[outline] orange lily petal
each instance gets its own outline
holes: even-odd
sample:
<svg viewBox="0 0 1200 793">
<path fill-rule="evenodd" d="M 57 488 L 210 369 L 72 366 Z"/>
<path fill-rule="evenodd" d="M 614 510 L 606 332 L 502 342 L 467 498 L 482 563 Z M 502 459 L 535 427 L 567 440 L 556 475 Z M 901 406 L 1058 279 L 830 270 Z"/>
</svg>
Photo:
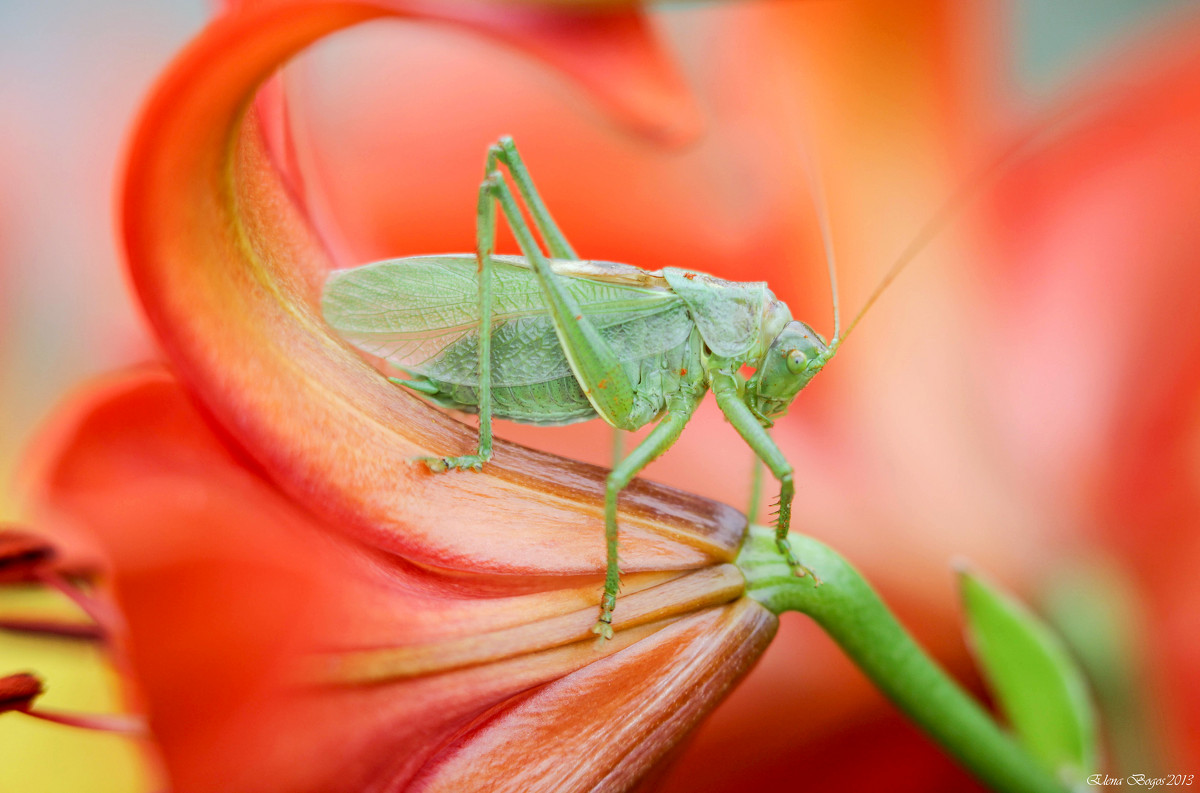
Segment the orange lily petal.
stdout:
<svg viewBox="0 0 1200 793">
<path fill-rule="evenodd" d="M 511 734 L 511 721 L 537 701 L 548 729 L 565 738 L 553 749 L 564 761 L 587 755 L 585 790 L 611 777 L 617 789 L 638 778 L 675 745 L 757 658 L 775 630 L 776 618 L 755 603 L 738 600 L 744 582 L 732 566 L 628 576 L 615 639 L 597 648 L 590 634 L 599 587 L 596 578 L 471 576 L 427 569 L 348 540 L 301 509 L 263 479 L 257 468 L 207 424 L 174 381 L 160 369 L 145 369 L 95 385 L 61 410 L 31 464 L 37 489 L 27 494 L 41 526 L 86 526 L 101 537 L 111 560 L 112 584 L 128 623 L 129 653 L 174 790 L 350 790 L 453 778 L 464 772 L 447 752 L 471 750 L 490 768 L 520 774 L 507 745 L 489 736 Z M 593 752 L 595 729 L 623 730 L 606 755 Z M 687 700 L 681 707 L 648 707 L 636 693 Z M 640 748 L 636 764 L 617 749 L 624 740 Z M 529 790 L 557 788 L 530 780 Z"/>
<path fill-rule="evenodd" d="M 463 3 L 429 13 L 431 18 L 449 21 L 504 43 L 555 68 L 579 83 L 614 119 L 643 136 L 665 142 L 681 142 L 694 138 L 701 126 L 698 108 L 670 59 L 665 56 L 644 14 L 631 2 L 600 2 L 587 6 L 538 2 L 504 8 L 500 13 L 483 5 Z M 283 75 L 277 75 L 261 87 L 255 102 L 268 152 L 293 195 L 309 199 L 296 150 Z M 228 0 L 223 5 L 231 10 L 265 4 L 260 0 Z"/>
<path fill-rule="evenodd" d="M 325 33 L 384 15 L 434 15 L 424 3 L 298 2 L 258 4 L 216 20 L 171 67 L 148 104 L 132 146 L 125 188 L 124 234 L 132 275 L 149 317 L 181 377 L 217 419 L 287 491 L 343 529 L 409 557 L 441 566 L 503 573 L 590 572 L 602 568 L 601 471 L 502 443 L 484 475 L 432 475 L 411 460 L 416 455 L 462 450 L 474 444 L 472 431 L 390 385 L 331 335 L 315 311 L 315 296 L 329 261 L 265 159 L 253 114 L 239 127 L 243 109 L 260 81 L 296 51 Z M 725 507 L 639 481 L 622 496 L 623 555 L 627 571 L 699 567 L 714 559 L 727 560 L 741 537 L 742 519 Z M 532 29 L 541 37 L 553 34 L 540 21 Z"/>
<path fill-rule="evenodd" d="M 754 601 L 745 598 L 732 605 L 707 611 L 678 622 L 612 658 L 594 664 L 535 693 L 499 717 L 458 739 L 417 783 L 413 790 L 430 791 L 490 790 L 495 791 L 621 790 L 629 788 L 668 752 L 746 672 L 774 635 L 777 619 Z"/>
</svg>

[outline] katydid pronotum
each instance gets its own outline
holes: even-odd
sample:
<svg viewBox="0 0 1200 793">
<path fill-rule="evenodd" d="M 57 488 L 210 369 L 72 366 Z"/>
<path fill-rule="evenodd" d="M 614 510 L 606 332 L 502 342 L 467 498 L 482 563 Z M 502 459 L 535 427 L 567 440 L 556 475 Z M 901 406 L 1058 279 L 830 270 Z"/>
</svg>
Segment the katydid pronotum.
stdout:
<svg viewBox="0 0 1200 793">
<path fill-rule="evenodd" d="M 476 255 L 409 256 L 330 273 L 321 303 L 325 319 L 347 342 L 407 373 L 411 379 L 392 379 L 438 405 L 479 415 L 478 451 L 465 456 L 420 458 L 432 471 L 481 470 L 492 454 L 492 417 L 539 425 L 561 425 L 599 417 L 619 430 L 635 430 L 658 420 L 646 438 L 614 467 L 607 479 L 605 507 L 607 571 L 595 634 L 609 639 L 619 585 L 617 505 L 620 492 L 644 467 L 667 450 L 680 436 L 706 391 L 712 390 L 720 410 L 780 484 L 775 530 L 778 548 L 797 575 L 812 575 L 795 556 L 788 539 L 794 489 L 793 468 L 766 431 L 834 354 L 841 343 L 834 266 L 829 256 L 836 333 L 828 343 L 806 323 L 795 320 L 764 282 L 728 282 L 697 271 L 673 268 L 650 272 L 625 264 L 580 260 L 551 217 L 510 137 L 488 148 L 484 180 L 478 194 Z M 514 233 L 523 257 L 494 255 L 496 205 Z M 543 254 L 500 167 L 506 168 L 549 253 Z M 756 370 L 747 381 L 740 372 L 745 365 Z"/>
</svg>

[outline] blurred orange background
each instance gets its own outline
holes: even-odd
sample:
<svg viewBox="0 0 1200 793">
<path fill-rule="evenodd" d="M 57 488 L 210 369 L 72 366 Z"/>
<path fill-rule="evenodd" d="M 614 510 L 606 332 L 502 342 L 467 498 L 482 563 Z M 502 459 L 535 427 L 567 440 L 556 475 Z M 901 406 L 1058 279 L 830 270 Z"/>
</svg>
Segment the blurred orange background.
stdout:
<svg viewBox="0 0 1200 793">
<path fill-rule="evenodd" d="M 1200 203 L 1200 65 L 1195 54 L 1200 22 L 1184 3 L 1022 1 L 1017 3 L 879 2 L 751 2 L 662 7 L 654 21 L 693 89 L 702 127 L 694 141 L 675 148 L 637 139 L 604 117 L 561 78 L 520 54 L 455 32 L 404 23 L 373 24 L 333 37 L 289 67 L 285 80 L 304 179 L 323 231 L 342 263 L 473 248 L 475 194 L 488 142 L 512 133 L 558 222 L 581 255 L 646 267 L 687 266 L 738 280 L 767 280 L 797 317 L 830 334 L 829 293 L 805 161 L 816 162 L 827 192 L 847 321 L 890 264 L 944 201 L 1003 149 L 1068 106 L 1080 108 L 971 199 L 887 294 L 775 433 L 799 473 L 796 529 L 827 541 L 862 568 L 919 638 L 962 678 L 972 680 L 948 562 L 965 556 L 1070 626 L 1096 621 L 1079 650 L 1119 671 L 1101 698 L 1109 704 L 1134 696 L 1142 707 L 1115 714 L 1109 749 L 1119 772 L 1190 772 L 1200 759 L 1196 561 L 1200 287 L 1191 214 Z M 23 441 L 60 395 L 81 377 L 155 355 L 124 284 L 112 227 L 112 198 L 124 134 L 154 75 L 208 14 L 202 3 L 114 3 L 0 9 L 6 118 L 0 137 L 0 476 L 13 477 Z M 832 789 L 960 790 L 971 784 L 890 709 L 814 626 L 792 614 L 757 669 L 698 733 L 667 780 L 667 790 Z M 645 476 L 743 507 L 751 457 L 709 400 L 674 449 Z M 56 740 L 106 741 L 38 725 L 36 734 L 6 717 L 0 739 L 21 757 L 2 771 L 32 790 L 86 790 L 86 778 L 59 781 L 41 764 Z M 501 425 L 500 436 L 604 465 L 609 460 L 610 429 L 596 422 L 554 430 Z M 104 708 L 95 658 L 56 673 L 52 681 L 86 680 L 62 706 Z M 96 750 L 131 791 L 149 784 L 106 746 Z M 36 647 L 4 644 L 5 666 L 45 666 Z M 0 499 L 0 517 L 20 518 L 16 503 Z"/>
</svg>

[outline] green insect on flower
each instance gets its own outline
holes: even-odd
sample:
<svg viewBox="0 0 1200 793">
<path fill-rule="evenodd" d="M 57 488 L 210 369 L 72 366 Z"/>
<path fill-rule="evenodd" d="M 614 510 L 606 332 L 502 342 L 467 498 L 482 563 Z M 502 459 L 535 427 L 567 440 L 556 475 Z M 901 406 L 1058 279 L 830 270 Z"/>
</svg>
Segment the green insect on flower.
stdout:
<svg viewBox="0 0 1200 793">
<path fill-rule="evenodd" d="M 493 417 L 540 425 L 560 425 L 597 418 L 628 432 L 658 422 L 641 444 L 616 464 L 607 479 L 605 510 L 607 572 L 600 614 L 594 632 L 608 640 L 619 586 L 617 504 L 620 493 L 641 470 L 675 443 L 707 391 L 712 391 L 723 414 L 777 480 L 780 488 L 775 529 L 777 547 L 797 575 L 811 575 L 795 556 L 787 539 L 794 493 L 793 469 L 767 431 L 838 349 L 839 337 L 827 344 L 809 325 L 796 320 L 764 282 L 729 282 L 698 271 L 671 268 L 650 272 L 626 264 L 581 260 L 563 236 L 542 201 L 510 137 L 489 148 L 485 178 L 479 191 L 476 255 L 422 256 L 388 260 L 330 274 L 321 303 L 325 319 L 347 342 L 411 375 L 393 381 L 444 407 L 480 416 L 478 450 L 465 456 L 421 458 L 432 471 L 479 470 L 491 458 Z M 523 257 L 493 255 L 497 205 L 516 236 Z M 550 254 L 544 256 L 500 167 L 505 165 Z M 740 372 L 746 365 L 756 370 L 748 380 Z"/>
</svg>

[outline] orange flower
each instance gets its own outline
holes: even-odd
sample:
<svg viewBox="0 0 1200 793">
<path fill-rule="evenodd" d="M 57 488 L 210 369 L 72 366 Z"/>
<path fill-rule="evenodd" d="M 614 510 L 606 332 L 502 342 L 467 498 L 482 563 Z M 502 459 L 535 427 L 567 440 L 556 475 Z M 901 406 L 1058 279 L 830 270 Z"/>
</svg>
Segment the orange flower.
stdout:
<svg viewBox="0 0 1200 793">
<path fill-rule="evenodd" d="M 737 600 L 745 583 L 733 565 L 714 564 L 694 570 L 629 575 L 614 640 L 598 647 L 590 639 L 600 585 L 592 575 L 497 576 L 426 567 L 349 538 L 265 481 L 261 470 L 205 420 L 170 376 L 151 368 L 97 384 L 59 412 L 53 437 L 44 438 L 36 467 L 42 522 L 60 526 L 80 525 L 102 537 L 112 568 L 112 584 L 127 621 L 130 657 L 173 790 L 361 790 L 366 788 L 555 790 L 627 787 L 659 761 L 748 669 L 774 633 L 776 618 L 751 600 Z"/>
<path fill-rule="evenodd" d="M 432 12 L 418 3 L 251 2 L 214 24 L 163 80 L 133 146 L 124 228 L 136 285 L 184 388 L 158 369 L 126 374 L 79 396 L 41 443 L 31 491 L 42 525 L 99 531 L 130 623 L 131 653 L 173 785 L 181 790 L 247 787 L 306 789 L 383 784 L 438 787 L 559 785 L 567 757 L 580 787 L 630 784 L 666 754 L 761 653 L 776 621 L 740 598 L 740 575 L 728 567 L 742 530 L 731 510 L 642 482 L 623 501 L 624 631 L 599 662 L 572 643 L 597 591 L 600 471 L 505 445 L 485 476 L 430 477 L 406 463 L 414 454 L 471 447 L 471 431 L 395 391 L 323 330 L 312 299 L 331 258 L 343 264 L 397 254 L 468 248 L 479 151 L 502 131 L 516 134 L 558 219 L 583 254 L 654 267 L 681 264 L 740 279 L 765 278 L 801 317 L 821 317 L 826 308 L 813 228 L 793 228 L 807 212 L 794 93 L 809 97 L 851 296 L 865 294 L 880 268 L 960 178 L 941 162 L 992 148 L 971 122 L 978 77 L 955 59 L 953 4 L 927 2 L 868 12 L 854 3 L 733 7 L 713 12 L 711 43 L 691 56 L 718 76 L 703 87 L 718 119 L 703 146 L 665 157 L 521 93 L 515 100 L 527 120 L 454 130 L 441 103 L 485 103 L 499 77 L 476 65 L 457 96 L 426 97 L 433 119 L 357 93 L 290 130 L 281 111 L 304 109 L 305 95 L 266 95 L 239 134 L 235 122 L 254 85 L 295 50 L 327 30 L 389 11 Z M 904 278 L 777 435 L 804 480 L 799 525 L 848 549 L 951 665 L 964 665 L 944 559 L 965 550 L 1031 586 L 1072 548 L 1060 526 L 1103 526 L 1108 539 L 1144 566 L 1165 565 L 1151 587 L 1164 666 L 1178 684 L 1196 659 L 1186 640 L 1194 546 L 1195 488 L 1180 476 L 1194 433 L 1195 333 L 1110 336 L 1109 307 L 1159 307 L 1164 297 L 1187 305 L 1185 257 L 1154 256 L 1142 281 L 1143 232 L 1189 239 L 1179 216 L 1099 212 L 1083 187 L 1051 192 L 1043 208 L 1030 185 L 1111 183 L 1115 196 L 1137 188 L 1189 207 L 1197 169 L 1169 164 L 1187 153 L 1197 79 L 1180 68 L 1142 97 L 1012 175 L 999 192 L 998 213 L 972 230 L 988 247 L 953 238 Z M 695 791 L 792 784 L 800 768 L 812 786 L 961 789 L 963 780 L 892 716 L 814 629 L 791 622 L 768 661 L 685 754 L 673 785 Z M 641 127 L 664 131 L 683 103 L 632 12 L 610 12 L 600 30 L 626 75 L 611 81 L 574 37 L 593 29 L 547 11 L 471 5 L 448 20 L 533 48 Z M 680 453 L 651 474 L 740 504 L 742 448 L 712 410 L 692 422 Z M 1166 335 L 1155 377 L 1112 393 L 1113 376 L 1064 382 L 1062 361 L 1122 364 Z M 603 426 L 544 433 L 515 427 L 503 433 L 602 462 Z M 1123 279 L 1072 292 L 1093 262 L 1110 263 Z M 350 161 L 333 160 L 324 142 L 336 126 L 351 131 Z M 967 277 L 1011 279 L 1016 288 L 984 290 Z M 462 63 L 491 64 L 496 52 L 467 50 Z M 1181 722 L 1197 691 L 1180 683 Z M 1157 541 L 1128 550 L 1139 526 Z M 1131 116 L 1153 133 L 1124 136 Z"/>
<path fill-rule="evenodd" d="M 458 43 L 452 57 L 469 79 L 430 79 L 428 86 L 372 81 L 371 76 L 409 71 L 449 50 L 426 45 L 416 54 L 401 53 L 394 38 L 356 40 L 356 51 L 327 55 L 291 79 L 306 188 L 325 234 L 335 239 L 343 262 L 467 247 L 471 230 L 471 197 L 480 179 L 478 151 L 500 132 L 514 134 L 552 211 L 581 255 L 646 267 L 695 267 L 730 279 L 767 280 L 800 317 L 829 332 L 828 288 L 804 172 L 804 150 L 813 136 L 830 191 L 848 306 L 857 306 L 887 263 L 961 178 L 925 166 L 925 158 L 962 134 L 948 119 L 947 98 L 928 83 L 950 68 L 944 4 L 917 3 L 893 9 L 840 4 L 733 4 L 681 19 L 675 31 L 709 117 L 707 134 L 688 149 L 667 151 L 638 145 L 568 104 L 518 64 L 498 63 L 494 51 Z M 872 429 L 899 416 L 879 382 L 902 386 L 871 367 L 872 339 L 888 338 L 887 315 L 905 295 L 920 294 L 939 272 L 925 259 L 890 295 L 774 432 L 800 471 L 796 527 L 823 537 L 868 571 L 927 644 L 959 670 L 967 668 L 946 561 L 955 552 L 998 561 L 1001 571 L 1017 566 L 996 534 L 984 529 L 968 537 L 959 516 L 970 516 L 976 493 L 964 494 L 958 514 L 931 516 L 927 504 L 887 502 L 886 460 L 911 439 L 891 437 L 889 448 L 872 447 Z M 675 789 L 737 790 L 776 786 L 802 769 L 814 787 L 878 787 L 885 779 L 921 790 L 937 778 L 965 786 L 964 776 L 897 716 L 813 625 L 786 617 L 774 651 L 692 742 L 668 783 Z M 648 476 L 741 506 L 747 498 L 750 454 L 710 402 L 703 406 L 674 451 L 648 470 Z M 499 435 L 602 464 L 607 461 L 609 428 L 597 422 L 552 430 L 507 425 Z M 891 762 L 858 762 L 872 751 L 905 761 L 903 779 L 894 778 Z M 802 110 L 811 95 L 824 101 L 808 120 Z M 340 75 L 335 84 L 322 79 L 322 66 Z M 891 196 L 879 195 L 887 181 L 900 182 Z M 894 435 L 914 427 L 895 419 Z M 906 359 L 890 355 L 898 370 Z"/>
<path fill-rule="evenodd" d="M 968 209 L 894 286 L 775 433 L 803 481 L 795 525 L 846 552 L 947 665 L 969 675 L 946 562 L 967 554 L 1031 594 L 1060 578 L 1074 557 L 1112 554 L 1150 601 L 1152 671 L 1163 690 L 1185 692 L 1167 703 L 1183 767 L 1196 751 L 1195 643 L 1187 638 L 1196 599 L 1193 465 L 1195 376 L 1191 242 L 1197 78 L 1186 56 L 1195 39 L 1195 21 L 1184 19 L 1166 42 L 1151 37 L 1139 58 L 1110 58 L 1086 89 L 1105 98 L 1107 110 L 1075 119 L 1074 132 L 1014 166 L 998 187 L 978 190 L 986 211 Z M 855 309 L 918 228 L 1005 140 L 1039 122 L 1018 101 L 1009 81 L 1012 21 L 1002 10 L 942 2 L 732 5 L 690 15 L 661 14 L 691 68 L 710 128 L 698 145 L 668 153 L 637 146 L 565 102 L 520 64 L 500 62 L 492 50 L 462 46 L 454 54 L 468 79 L 371 82 L 442 58 L 451 45 L 404 53 L 385 35 L 357 40 L 354 52 L 326 53 L 291 76 L 309 201 L 346 262 L 465 247 L 480 148 L 502 131 L 516 136 L 555 216 L 582 255 L 646 266 L 694 266 L 727 278 L 764 279 L 800 315 L 827 331 L 827 292 L 800 153 L 811 141 L 828 187 L 847 309 Z M 801 766 L 813 787 L 925 789 L 966 784 L 868 686 L 810 624 L 785 618 L 775 649 L 683 754 L 670 789 L 717 790 L 776 785 Z M 748 454 L 715 410 L 702 410 L 679 443 L 647 476 L 736 504 L 745 501 Z M 597 423 L 553 430 L 507 426 L 499 434 L 601 464 L 608 458 L 608 428 Z M 906 763 L 900 775 L 891 761 L 862 762 L 868 750 Z"/>
<path fill-rule="evenodd" d="M 216 20 L 166 74 L 148 105 L 133 141 L 125 191 L 124 228 L 129 263 L 141 300 L 182 383 L 156 368 L 122 374 L 87 389 L 57 414 L 25 472 L 33 521 L 63 537 L 78 529 L 100 538 L 128 628 L 128 653 L 173 790 L 324 790 L 378 788 L 554 790 L 630 787 L 647 774 L 750 667 L 778 625 L 770 611 L 740 596 L 745 582 L 731 562 L 745 522 L 727 507 L 647 483 L 631 487 L 622 501 L 624 590 L 615 639 L 598 647 L 590 639 L 602 568 L 602 470 L 503 444 L 482 476 L 434 476 L 409 461 L 414 455 L 467 441 L 465 428 L 396 389 L 334 339 L 316 317 L 313 300 L 328 258 L 264 152 L 256 113 L 242 114 L 258 83 L 295 51 L 325 33 L 377 16 L 420 12 L 534 45 L 634 122 L 647 123 L 676 89 L 634 12 L 503 12 L 484 6 L 433 12 L 420 3 L 306 2 L 249 4 Z M 580 40 L 609 41 L 612 62 L 576 58 Z M 631 77 L 612 87 L 603 80 L 614 63 Z"/>
</svg>

